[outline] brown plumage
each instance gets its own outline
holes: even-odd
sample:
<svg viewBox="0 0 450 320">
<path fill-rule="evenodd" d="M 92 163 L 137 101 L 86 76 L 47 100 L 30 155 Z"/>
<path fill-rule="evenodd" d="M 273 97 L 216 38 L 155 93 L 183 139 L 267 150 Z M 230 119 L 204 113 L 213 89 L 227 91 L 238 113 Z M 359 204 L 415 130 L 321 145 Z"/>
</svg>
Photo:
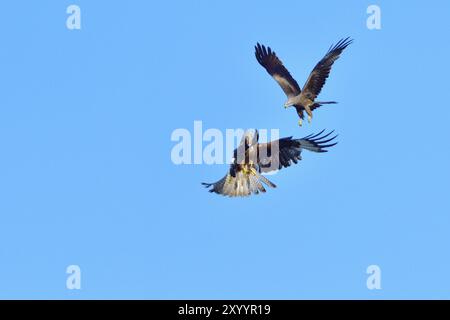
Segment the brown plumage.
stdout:
<svg viewBox="0 0 450 320">
<path fill-rule="evenodd" d="M 304 118 L 304 110 L 308 115 L 308 120 L 311 121 L 313 115 L 311 111 L 325 104 L 334 104 L 337 102 L 331 101 L 319 102 L 315 100 L 320 93 L 330 73 L 333 63 L 337 60 L 344 49 L 354 41 L 350 39 L 346 38 L 341 40 L 335 45 L 330 47 L 328 51 L 325 55 L 316 65 L 310 74 L 302 90 L 296 81 L 291 75 L 276 54 L 270 47 L 266 47 L 258 43 L 255 47 L 255 55 L 257 60 L 277 82 L 281 87 L 288 99 L 284 106 L 286 108 L 294 105 L 300 118 L 299 123 L 301 125 Z"/>
<path fill-rule="evenodd" d="M 258 143 L 259 136 L 257 129 L 254 134 L 247 132 L 242 139 L 240 145 L 234 152 L 234 157 L 227 174 L 221 179 L 214 183 L 201 183 L 208 188 L 212 188 L 208 191 L 226 196 L 235 197 L 242 197 L 267 191 L 262 183 L 272 188 L 277 186 L 261 174 L 288 167 L 293 163 L 295 164 L 301 160 L 301 153 L 304 149 L 314 152 L 323 153 L 328 151 L 326 149 L 338 143 L 333 141 L 337 136 L 328 137 L 334 132 L 323 134 L 324 130 L 317 134 L 308 136 L 301 139 L 294 139 L 291 137 L 287 137 L 267 143 Z"/>
</svg>

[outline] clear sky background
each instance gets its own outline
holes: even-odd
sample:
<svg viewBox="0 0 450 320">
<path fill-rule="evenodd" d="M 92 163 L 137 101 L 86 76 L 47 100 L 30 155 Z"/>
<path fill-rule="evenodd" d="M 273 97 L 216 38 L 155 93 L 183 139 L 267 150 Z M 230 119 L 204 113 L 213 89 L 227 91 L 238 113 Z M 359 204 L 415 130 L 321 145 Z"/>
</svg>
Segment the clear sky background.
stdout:
<svg viewBox="0 0 450 320">
<path fill-rule="evenodd" d="M 450 298 L 450 214 L 449 195 L 450 173 L 450 114 L 448 81 L 450 48 L 448 39 L 450 3 L 417 1 L 298 1 L 58 1 L 5 1 L 0 12 L 0 258 L 0 298 L 211 298 L 256 298 L 279 299 L 316 298 Z M 170 159 L 172 131 L 179 128 L 193 129 L 193 121 L 202 120 L 204 128 L 280 128 L 280 135 L 300 137 L 328 128 L 339 132 L 339 144 L 326 154 L 303 153 L 303 161 L 270 177 L 279 187 L 261 195 L 244 199 L 230 199 L 208 193 L 199 182 L 219 180 L 227 170 L 226 165 L 174 165 Z M 339 104 L 318 109 L 312 123 L 298 128 L 295 110 L 283 110 L 285 95 L 254 59 L 253 46 L 257 41 L 273 47 L 301 85 L 331 44 L 348 35 L 356 40 L 336 63 L 319 99 L 338 100 Z M 366 9 L 371 3 L 381 6 L 382 30 L 366 29 Z M 66 29 L 66 7 L 73 3 L 81 7 L 82 30 Z M 381 290 L 366 289 L 366 268 L 374 263 L 382 269 Z M 66 290 L 66 266 L 80 265 L 82 290 Z"/>
</svg>

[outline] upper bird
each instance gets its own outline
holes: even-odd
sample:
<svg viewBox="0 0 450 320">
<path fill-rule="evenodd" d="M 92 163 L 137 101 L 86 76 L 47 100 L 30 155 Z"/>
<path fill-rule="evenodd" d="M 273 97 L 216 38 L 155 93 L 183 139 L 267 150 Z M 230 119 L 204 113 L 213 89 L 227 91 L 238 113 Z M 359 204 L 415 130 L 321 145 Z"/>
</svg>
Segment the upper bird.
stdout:
<svg viewBox="0 0 450 320">
<path fill-rule="evenodd" d="M 302 90 L 296 81 L 285 67 L 274 51 L 272 51 L 270 47 L 266 47 L 258 43 L 255 47 L 255 55 L 257 60 L 278 83 L 286 94 L 288 99 L 284 105 L 285 108 L 292 106 L 295 107 L 300 118 L 299 123 L 300 127 L 304 118 L 304 109 L 308 115 L 308 121 L 310 122 L 313 116 L 312 111 L 324 104 L 335 104 L 335 101 L 327 101 L 323 102 L 315 101 L 326 81 L 328 77 L 334 62 L 338 59 L 345 48 L 354 41 L 348 37 L 339 41 L 336 45 L 332 45 L 324 56 L 316 65 L 310 74 Z"/>
<path fill-rule="evenodd" d="M 328 151 L 327 149 L 337 144 L 334 140 L 336 136 L 329 137 L 334 131 L 324 134 L 324 130 L 317 134 L 307 136 L 301 139 L 294 139 L 291 137 L 286 137 L 266 143 L 259 143 L 259 134 L 256 129 L 255 132 L 248 131 L 244 135 L 238 148 L 234 150 L 234 155 L 227 174 L 221 179 L 214 183 L 201 183 L 208 188 L 212 188 L 208 191 L 226 196 L 235 197 L 242 197 L 266 191 L 262 183 L 273 188 L 277 186 L 261 174 L 288 167 L 293 163 L 297 163 L 301 158 L 301 151 L 306 150 L 314 152 L 323 153 Z"/>
</svg>

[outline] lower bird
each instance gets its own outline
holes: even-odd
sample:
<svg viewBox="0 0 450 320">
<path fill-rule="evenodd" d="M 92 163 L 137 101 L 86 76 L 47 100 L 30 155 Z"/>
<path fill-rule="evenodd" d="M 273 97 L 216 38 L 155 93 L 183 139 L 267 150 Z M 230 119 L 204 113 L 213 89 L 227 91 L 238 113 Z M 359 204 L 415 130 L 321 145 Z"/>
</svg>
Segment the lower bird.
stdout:
<svg viewBox="0 0 450 320">
<path fill-rule="evenodd" d="M 354 41 L 347 37 L 346 39 L 342 39 L 335 45 L 330 47 L 328 51 L 325 55 L 316 65 L 310 74 L 302 90 L 296 81 L 291 75 L 276 54 L 270 47 L 266 47 L 258 43 L 255 47 L 255 55 L 257 60 L 276 81 L 281 87 L 288 99 L 284 105 L 285 108 L 294 106 L 300 119 L 299 122 L 300 127 L 304 118 L 304 110 L 308 115 L 308 121 L 311 122 L 313 115 L 312 111 L 321 106 L 327 104 L 335 104 L 335 101 L 314 101 L 320 93 L 330 73 L 333 63 L 337 60 L 344 49 Z"/>
<path fill-rule="evenodd" d="M 327 148 L 332 147 L 338 143 L 333 141 L 338 135 L 331 136 L 334 131 L 324 134 L 324 130 L 317 134 L 313 134 L 300 139 L 294 139 L 291 137 L 287 137 L 267 143 L 259 143 L 259 134 L 257 130 L 245 132 L 238 148 L 234 150 L 234 156 L 228 172 L 223 178 L 214 183 L 202 183 L 205 187 L 210 188 L 209 191 L 226 196 L 235 197 L 243 197 L 262 192 L 267 192 L 263 184 L 272 188 L 277 186 L 261 174 L 289 167 L 292 163 L 296 164 L 301 159 L 301 154 L 302 150 L 308 150 L 314 152 L 321 153 L 328 152 Z"/>
</svg>

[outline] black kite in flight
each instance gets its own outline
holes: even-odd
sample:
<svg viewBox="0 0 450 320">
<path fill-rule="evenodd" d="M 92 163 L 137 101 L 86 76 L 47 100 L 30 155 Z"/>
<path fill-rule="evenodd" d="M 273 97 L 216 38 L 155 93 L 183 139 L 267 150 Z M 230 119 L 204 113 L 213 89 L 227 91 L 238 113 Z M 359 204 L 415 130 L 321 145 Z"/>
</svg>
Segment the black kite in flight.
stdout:
<svg viewBox="0 0 450 320">
<path fill-rule="evenodd" d="M 255 47 L 255 55 L 257 60 L 278 83 L 286 94 L 288 99 L 284 106 L 286 108 L 291 106 L 295 107 L 300 118 L 299 123 L 300 127 L 304 118 L 304 110 L 308 115 L 308 121 L 310 122 L 313 116 L 312 111 L 324 104 L 333 104 L 337 103 L 333 101 L 323 102 L 315 101 L 326 81 L 332 68 L 333 63 L 337 60 L 344 49 L 354 41 L 347 38 L 339 41 L 336 45 L 332 45 L 324 57 L 318 62 L 309 76 L 302 90 L 296 81 L 285 67 L 274 51 L 272 51 L 270 47 L 266 47 L 258 43 Z"/>
</svg>

